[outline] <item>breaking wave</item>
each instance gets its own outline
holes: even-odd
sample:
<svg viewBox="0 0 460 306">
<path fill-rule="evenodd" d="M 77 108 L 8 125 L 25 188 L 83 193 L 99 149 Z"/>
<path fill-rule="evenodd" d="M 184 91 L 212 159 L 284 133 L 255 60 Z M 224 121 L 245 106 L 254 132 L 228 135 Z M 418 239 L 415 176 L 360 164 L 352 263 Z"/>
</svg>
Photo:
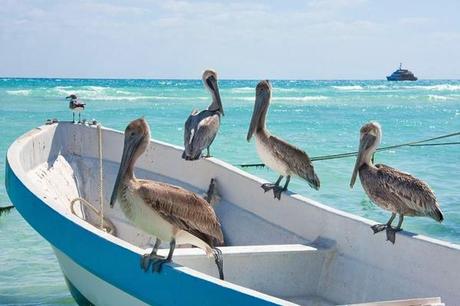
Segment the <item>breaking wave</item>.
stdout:
<svg viewBox="0 0 460 306">
<path fill-rule="evenodd" d="M 28 96 L 31 92 L 31 90 L 6 90 L 7 94 L 17 96 Z"/>
<path fill-rule="evenodd" d="M 359 85 L 348 85 L 346 86 L 330 86 L 333 88 L 338 90 L 347 91 L 364 90 L 364 87 L 363 87 Z"/>
</svg>

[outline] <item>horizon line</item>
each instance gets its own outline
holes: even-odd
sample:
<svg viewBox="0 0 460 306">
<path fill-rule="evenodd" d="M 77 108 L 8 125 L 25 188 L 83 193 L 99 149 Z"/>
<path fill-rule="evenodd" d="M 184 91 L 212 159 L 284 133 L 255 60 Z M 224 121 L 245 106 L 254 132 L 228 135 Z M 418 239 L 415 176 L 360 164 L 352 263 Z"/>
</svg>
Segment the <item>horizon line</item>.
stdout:
<svg viewBox="0 0 460 306">
<path fill-rule="evenodd" d="M 157 80 L 186 81 L 201 81 L 201 78 L 156 78 L 134 77 L 129 78 L 113 77 L 103 78 L 105 77 L 34 77 L 20 77 L 0 76 L 0 79 L 24 79 L 51 80 L 49 79 L 56 80 L 148 80 L 153 81 Z M 268 80 L 279 81 L 378 81 L 397 82 L 395 81 L 387 81 L 386 78 L 370 79 L 359 79 L 361 78 L 353 79 L 345 79 L 341 78 L 333 79 L 297 79 L 285 78 L 287 79 L 279 78 L 268 78 Z M 432 78 L 420 79 L 421 78 L 414 82 L 420 81 L 459 81 L 460 78 Z M 259 81 L 263 79 L 237 78 L 219 78 L 219 81 Z M 404 82 L 413 82 L 415 81 L 401 81 Z"/>
</svg>

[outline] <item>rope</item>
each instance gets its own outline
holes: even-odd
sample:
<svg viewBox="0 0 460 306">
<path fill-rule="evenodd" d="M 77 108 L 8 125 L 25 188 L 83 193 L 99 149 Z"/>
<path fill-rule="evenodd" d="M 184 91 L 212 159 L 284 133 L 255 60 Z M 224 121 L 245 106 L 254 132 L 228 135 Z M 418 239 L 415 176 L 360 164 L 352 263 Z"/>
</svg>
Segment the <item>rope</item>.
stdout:
<svg viewBox="0 0 460 306">
<path fill-rule="evenodd" d="M 115 225 L 108 219 L 104 217 L 104 212 L 103 181 L 103 162 L 102 139 L 102 129 L 100 124 L 97 125 L 98 137 L 98 149 L 99 171 L 99 195 L 100 209 L 98 209 L 85 199 L 79 197 L 72 200 L 70 204 L 71 212 L 79 218 L 74 209 L 74 203 L 79 202 L 92 210 L 95 214 L 99 216 L 99 228 L 104 231 L 112 235 L 116 235 Z"/>
<path fill-rule="evenodd" d="M 103 159 L 102 152 L 102 132 L 101 125 L 99 124 L 97 125 L 98 135 L 98 141 L 99 169 L 99 192 L 100 212 L 100 228 L 103 229 L 104 219 L 103 190 L 103 162 L 102 157 Z"/>
<path fill-rule="evenodd" d="M 431 146 L 452 145 L 456 145 L 460 144 L 460 142 L 455 142 L 433 143 L 425 143 L 432 141 L 451 137 L 460 135 L 460 132 L 452 133 L 431 138 L 422 140 L 409 142 L 396 145 L 393 145 L 379 148 L 376 150 L 377 152 L 382 151 L 393 149 L 406 146 L 412 147 Z M 334 159 L 344 158 L 356 156 L 358 153 L 358 151 L 352 151 L 354 152 L 339 153 L 341 154 L 326 155 L 313 157 L 309 160 L 314 161 L 318 161 Z M 239 166 L 244 168 L 247 167 L 265 167 L 264 163 L 252 163 L 250 164 L 240 164 Z"/>
<path fill-rule="evenodd" d="M 70 205 L 71 211 L 75 216 L 79 217 L 76 212 L 74 208 L 74 206 L 76 202 L 81 202 L 79 203 L 83 204 L 89 208 L 95 213 L 99 216 L 101 216 L 101 211 L 94 207 L 91 203 L 86 200 L 82 198 L 76 198 L 71 201 Z M 115 227 L 112 222 L 108 219 L 102 217 L 103 223 L 100 229 L 110 234 L 114 235 L 116 234 Z M 81 219 L 86 221 L 83 217 Z"/>
</svg>

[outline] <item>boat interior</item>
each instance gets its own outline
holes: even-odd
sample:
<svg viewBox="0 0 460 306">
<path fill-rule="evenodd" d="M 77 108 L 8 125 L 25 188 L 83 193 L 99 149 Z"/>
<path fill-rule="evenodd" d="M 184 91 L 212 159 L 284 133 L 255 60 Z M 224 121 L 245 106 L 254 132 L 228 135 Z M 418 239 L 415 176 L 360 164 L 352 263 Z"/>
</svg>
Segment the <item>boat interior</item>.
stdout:
<svg viewBox="0 0 460 306">
<path fill-rule="evenodd" d="M 274 296 L 290 300 L 296 303 L 310 305 L 313 301 L 318 305 L 336 305 L 317 295 L 316 290 L 323 270 L 322 266 L 327 264 L 327 259 L 334 254 L 334 243 L 326 241 L 309 241 L 283 228 L 271 223 L 233 203 L 221 199 L 215 206 L 215 210 L 221 222 L 224 234 L 225 246 L 218 248 L 223 252 L 225 280 L 249 288 Z M 100 210 L 99 189 L 98 160 L 73 154 L 65 154 L 57 157 L 50 166 L 47 162 L 36 167 L 30 174 L 36 176 L 37 183 L 43 186 L 43 196 L 53 200 L 61 212 L 75 215 L 96 227 L 100 226 L 100 217 L 94 210 L 78 201 L 71 207 L 72 199 L 81 198 L 93 204 L 96 209 Z M 104 161 L 103 165 L 104 173 L 104 226 L 115 236 L 150 253 L 156 238 L 137 228 L 126 218 L 118 205 L 111 209 L 108 205 L 111 191 L 118 169 L 118 164 L 114 162 Z M 214 277 L 218 278 L 218 272 L 213 259 L 207 257 L 202 250 L 188 245 L 176 247 L 173 259 L 175 263 L 188 267 Z M 140 178 L 150 179 L 180 186 L 202 195 L 206 192 L 184 182 L 143 169 L 136 169 L 136 175 Z M 163 243 L 159 251 L 159 255 L 168 255 L 169 243 Z"/>
<path fill-rule="evenodd" d="M 189 162 L 180 160 L 181 149 L 168 145 L 156 142 L 151 144 L 147 151 L 141 158 L 135 171 L 137 177 L 181 186 L 198 194 L 204 194 L 211 178 L 216 178 L 221 199 L 214 207 L 221 222 L 224 234 L 225 246 L 219 248 L 223 252 L 225 280 L 229 282 L 298 304 L 323 306 L 367 302 L 380 295 L 368 291 L 367 295 L 360 294 L 360 286 L 372 288 L 372 284 L 362 284 L 379 278 L 369 271 L 368 280 L 359 279 L 360 275 L 350 272 L 349 267 L 358 264 L 355 259 L 341 253 L 337 246 L 337 241 L 322 231 L 321 226 L 334 226 L 333 222 L 328 222 L 319 214 L 300 207 L 298 198 L 293 205 L 290 195 L 275 202 L 270 194 L 264 194 L 259 186 L 262 181 L 224 163 L 214 159 Z M 150 252 L 156 239 L 137 228 L 126 219 L 119 205 L 109 208 L 109 201 L 119 164 L 123 138 L 121 133 L 105 129 L 101 141 L 103 152 L 102 181 L 99 174 L 98 143 L 96 128 L 67 124 L 59 124 L 51 128 L 34 143 L 42 148 L 24 164 L 27 175 L 34 184 L 37 192 L 55 209 L 72 219 L 79 218 L 98 229 L 101 223 L 100 215 L 81 201 L 72 201 L 78 198 L 84 199 L 100 210 L 100 195 L 102 183 L 104 227 L 114 236 L 139 248 L 139 254 Z M 186 245 L 177 247 L 173 259 L 175 264 L 196 270 L 212 277 L 219 278 L 213 258 L 207 258 L 202 250 Z M 159 251 L 160 255 L 167 255 L 169 245 L 164 243 Z M 317 218 L 323 225 L 308 224 L 309 218 Z M 356 291 L 345 296 L 342 292 L 351 286 Z M 299 228 L 310 231 L 312 235 L 301 235 Z M 419 305 L 402 302 L 394 305 Z M 133 269 L 140 269 L 140 265 L 133 265 Z M 435 300 L 431 305 L 442 305 Z M 292 208 L 297 215 L 292 216 Z M 350 230 L 345 226 L 342 231 Z"/>
</svg>

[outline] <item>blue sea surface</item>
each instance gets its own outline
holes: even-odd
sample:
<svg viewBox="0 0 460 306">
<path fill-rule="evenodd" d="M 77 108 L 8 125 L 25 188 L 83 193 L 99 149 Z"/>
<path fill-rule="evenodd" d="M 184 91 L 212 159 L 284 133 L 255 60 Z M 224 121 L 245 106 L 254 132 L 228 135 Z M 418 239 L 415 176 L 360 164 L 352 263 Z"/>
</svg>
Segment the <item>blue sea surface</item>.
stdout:
<svg viewBox="0 0 460 306">
<path fill-rule="evenodd" d="M 360 128 L 363 123 L 373 120 L 379 121 L 383 129 L 382 146 L 423 139 L 460 131 L 460 80 L 432 80 L 412 82 L 362 81 L 291 81 L 277 80 L 273 83 L 273 96 L 267 124 L 272 133 L 281 137 L 303 149 L 311 156 L 341 153 L 357 150 Z M 83 117 L 90 119 L 95 118 L 105 126 L 121 130 L 134 118 L 144 116 L 150 124 L 153 138 L 182 146 L 184 121 L 194 108 L 205 109 L 211 100 L 200 80 L 116 80 L 82 79 L 0 79 L 0 173 L 0 205 L 7 205 L 9 201 L 4 185 L 5 155 L 9 145 L 20 135 L 52 118 L 67 120 L 72 119 L 65 96 L 75 92 L 88 105 Z M 0 304 L 21 305 L 75 305 L 65 285 L 63 277 L 48 243 L 33 230 L 14 210 L 10 215 L 0 217 Z M 376 154 L 376 162 L 387 164 L 412 174 L 426 181 L 436 193 L 446 219 L 441 225 L 429 218 L 406 218 L 403 229 L 460 244 L 460 145 L 426 147 L 404 147 Z M 234 165 L 260 162 L 253 142 L 247 143 L 246 136 L 254 102 L 255 80 L 223 80 L 218 83 L 225 111 L 219 133 L 212 147 L 211 154 Z M 321 180 L 321 189 L 315 192 L 305 182 L 295 178 L 290 184 L 291 190 L 330 206 L 381 222 L 387 221 L 389 214 L 370 203 L 358 181 L 353 190 L 348 187 L 355 158 L 315 161 L 315 168 Z M 268 169 L 244 168 L 249 172 L 272 181 L 278 176 Z M 459 136 L 446 141 L 460 141 Z M 384 237 L 375 237 L 386 243 Z"/>
</svg>

